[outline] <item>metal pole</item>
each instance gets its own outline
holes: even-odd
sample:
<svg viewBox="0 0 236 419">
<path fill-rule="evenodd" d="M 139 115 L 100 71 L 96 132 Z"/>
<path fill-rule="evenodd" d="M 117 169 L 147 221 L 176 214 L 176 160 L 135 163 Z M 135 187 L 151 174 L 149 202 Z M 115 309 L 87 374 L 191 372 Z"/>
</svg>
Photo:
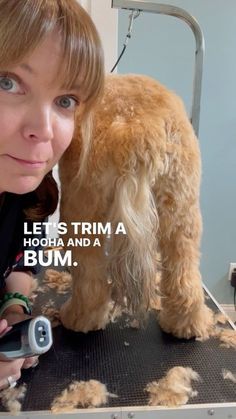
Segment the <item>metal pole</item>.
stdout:
<svg viewBox="0 0 236 419">
<path fill-rule="evenodd" d="M 183 9 L 175 6 L 169 5 L 159 4 L 147 1 L 139 0 L 112 0 L 112 8 L 119 8 L 147 12 L 152 13 L 163 14 L 173 16 L 179 18 L 188 24 L 194 34 L 195 38 L 196 45 L 195 54 L 195 66 L 194 73 L 193 88 L 192 107 L 190 117 L 191 122 L 196 133 L 197 136 L 199 132 L 200 110 L 202 80 L 203 62 L 205 46 L 204 37 L 201 29 L 196 19 Z"/>
</svg>

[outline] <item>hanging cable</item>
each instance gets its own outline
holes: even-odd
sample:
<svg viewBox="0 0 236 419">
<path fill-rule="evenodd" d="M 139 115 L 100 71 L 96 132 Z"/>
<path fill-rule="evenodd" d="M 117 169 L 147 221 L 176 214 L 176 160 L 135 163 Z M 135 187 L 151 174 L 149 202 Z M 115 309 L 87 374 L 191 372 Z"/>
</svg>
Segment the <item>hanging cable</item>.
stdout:
<svg viewBox="0 0 236 419">
<path fill-rule="evenodd" d="M 125 41 L 123 45 L 123 48 L 116 62 L 111 71 L 111 73 L 114 71 L 121 59 L 125 51 L 132 33 L 134 19 L 136 19 L 140 14 L 140 10 L 133 10 L 131 14 L 129 16 L 129 24 L 128 31 L 126 36 Z"/>
</svg>

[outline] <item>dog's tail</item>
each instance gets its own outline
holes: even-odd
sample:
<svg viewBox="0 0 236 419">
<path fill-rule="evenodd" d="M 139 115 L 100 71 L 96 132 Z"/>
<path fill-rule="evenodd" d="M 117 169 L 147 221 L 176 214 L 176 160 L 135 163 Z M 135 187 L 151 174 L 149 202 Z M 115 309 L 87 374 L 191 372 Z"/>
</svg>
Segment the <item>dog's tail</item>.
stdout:
<svg viewBox="0 0 236 419">
<path fill-rule="evenodd" d="M 114 227 L 119 223 L 123 223 L 126 234 L 113 234 L 108 255 L 108 267 L 109 273 L 112 279 L 114 292 L 114 299 L 120 303 L 124 295 L 126 296 L 128 308 L 137 313 L 148 308 L 150 300 L 153 296 L 158 263 L 157 256 L 157 242 L 158 216 L 151 185 L 151 181 L 147 167 L 144 164 L 139 166 L 139 169 L 132 172 L 129 171 L 118 178 L 116 182 L 114 194 L 114 199 L 111 212 L 109 217 Z"/>
</svg>

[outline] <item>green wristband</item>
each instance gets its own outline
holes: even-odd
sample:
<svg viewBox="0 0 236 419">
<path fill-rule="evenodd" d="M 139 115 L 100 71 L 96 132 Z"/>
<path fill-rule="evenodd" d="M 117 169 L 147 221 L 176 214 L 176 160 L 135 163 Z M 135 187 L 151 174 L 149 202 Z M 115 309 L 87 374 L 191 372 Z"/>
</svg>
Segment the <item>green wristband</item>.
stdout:
<svg viewBox="0 0 236 419">
<path fill-rule="evenodd" d="M 2 314 L 8 307 L 9 307 L 13 305 L 19 305 L 23 307 L 25 313 L 27 314 L 31 314 L 31 311 L 28 298 L 25 296 L 21 294 L 16 292 L 17 293 L 6 293 L 3 298 L 0 302 L 0 318 Z"/>
</svg>

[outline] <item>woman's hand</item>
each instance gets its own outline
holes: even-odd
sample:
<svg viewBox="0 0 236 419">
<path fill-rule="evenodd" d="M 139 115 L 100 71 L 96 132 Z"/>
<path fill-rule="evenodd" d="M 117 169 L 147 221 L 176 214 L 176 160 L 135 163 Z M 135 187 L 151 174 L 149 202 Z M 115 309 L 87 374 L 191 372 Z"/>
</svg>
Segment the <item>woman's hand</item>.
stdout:
<svg viewBox="0 0 236 419">
<path fill-rule="evenodd" d="M 27 319 L 31 318 L 33 317 L 29 315 L 24 313 L 23 310 L 22 306 L 18 306 L 14 305 L 15 306 L 11 306 L 6 309 L 3 314 L 3 319 L 2 321 L 6 320 L 8 325 L 11 327 L 11 326 L 15 324 L 23 321 Z"/>
<path fill-rule="evenodd" d="M 1 321 L 0 319 L 0 338 L 1 336 L 1 335 L 5 334 L 7 331 L 11 329 L 10 325 L 9 327 L 6 319 L 2 319 Z"/>
<path fill-rule="evenodd" d="M 24 362 L 24 359 L 16 359 L 18 360 L 10 361 L 0 361 L 0 390 L 7 389 L 10 385 L 10 381 L 7 381 L 11 379 L 12 382 L 17 381 L 21 376 L 21 369 Z"/>
<path fill-rule="evenodd" d="M 31 316 L 24 314 L 21 306 L 12 306 L 10 307 L 4 311 L 4 319 L 0 320 L 0 324 L 2 321 L 6 328 L 4 331 L 4 333 L 11 329 L 11 325 L 13 325 L 29 318 L 31 318 Z M 31 367 L 35 367 L 39 364 L 38 358 L 37 356 L 34 357 L 24 358 L 22 368 L 26 369 Z M 1 325 L 0 327 L 0 337 L 1 335 Z"/>
<path fill-rule="evenodd" d="M 38 364 L 38 357 L 33 357 L 29 358 L 23 358 L 10 361 L 0 361 L 0 390 L 2 390 L 9 387 L 10 383 L 9 381 L 17 381 L 21 376 L 21 369 L 24 368 L 29 368 Z M 1 335 L 3 336 L 11 327 L 8 326 L 8 323 L 6 319 L 2 319 L 1 321 L 0 319 L 0 338 L 1 340 Z M 10 380 L 9 379 L 8 381 L 9 377 L 11 377 Z"/>
</svg>

